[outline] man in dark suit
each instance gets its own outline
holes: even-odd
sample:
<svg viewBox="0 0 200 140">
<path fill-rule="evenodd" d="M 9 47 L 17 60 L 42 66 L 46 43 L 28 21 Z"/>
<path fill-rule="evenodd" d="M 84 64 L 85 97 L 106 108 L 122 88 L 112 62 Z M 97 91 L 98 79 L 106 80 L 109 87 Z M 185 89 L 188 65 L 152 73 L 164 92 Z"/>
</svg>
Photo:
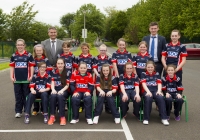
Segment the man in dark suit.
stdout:
<svg viewBox="0 0 200 140">
<path fill-rule="evenodd" d="M 160 75 L 160 77 L 163 69 L 163 66 L 161 60 L 161 54 L 164 49 L 166 46 L 166 41 L 165 37 L 158 35 L 158 29 L 159 31 L 158 23 L 154 22 L 151 22 L 149 25 L 149 30 L 151 34 L 147 36 L 143 37 L 143 39 L 142 40 L 146 42 L 148 45 L 148 50 L 149 54 L 151 54 L 156 65 L 156 70 Z"/>
<path fill-rule="evenodd" d="M 40 43 L 43 45 L 46 52 L 47 57 L 51 65 L 55 67 L 56 65 L 57 55 L 62 53 L 62 47 L 63 41 L 56 38 L 57 36 L 57 31 L 55 27 L 50 27 L 48 30 L 48 34 L 50 38 L 43 41 Z"/>
</svg>

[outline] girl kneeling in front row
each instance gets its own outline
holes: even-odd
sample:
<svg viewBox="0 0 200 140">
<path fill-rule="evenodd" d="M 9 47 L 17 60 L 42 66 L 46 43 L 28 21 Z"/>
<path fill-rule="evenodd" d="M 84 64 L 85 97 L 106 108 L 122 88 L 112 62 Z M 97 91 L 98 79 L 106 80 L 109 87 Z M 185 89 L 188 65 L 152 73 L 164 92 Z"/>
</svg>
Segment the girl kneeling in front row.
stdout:
<svg viewBox="0 0 200 140">
<path fill-rule="evenodd" d="M 165 125 L 169 125 L 169 122 L 167 121 L 166 108 L 165 101 L 162 92 L 161 93 L 162 87 L 161 80 L 159 77 L 159 73 L 157 72 L 155 72 L 155 63 L 152 61 L 148 61 L 146 64 L 146 72 L 143 72 L 141 75 L 141 81 L 143 88 L 146 91 L 143 93 L 144 103 L 144 117 L 143 124 L 147 125 L 149 123 L 150 113 L 151 113 L 153 98 L 157 104 L 159 111 L 159 113 L 161 117 L 161 122 Z"/>
<path fill-rule="evenodd" d="M 100 74 L 100 76 L 97 76 L 96 85 L 98 93 L 97 94 L 98 98 L 97 103 L 97 107 L 96 105 L 93 122 L 95 124 L 99 123 L 98 122 L 98 120 L 101 113 L 102 113 L 104 101 L 106 98 L 106 100 L 114 118 L 115 118 L 114 120 L 116 124 L 120 123 L 120 116 L 118 110 L 117 112 L 117 107 L 115 106 L 115 102 L 114 98 L 115 98 L 114 92 L 115 94 L 118 87 L 116 79 L 112 74 L 111 69 L 109 64 L 104 64 L 101 69 Z"/>
<path fill-rule="evenodd" d="M 91 74 L 87 72 L 87 64 L 84 62 L 80 62 L 78 67 L 78 71 L 75 71 L 72 75 L 70 81 L 70 88 L 72 92 L 73 90 L 72 101 L 72 112 L 73 114 L 72 119 L 70 123 L 74 124 L 78 122 L 79 120 L 79 109 L 81 100 L 83 100 L 85 109 L 85 116 L 88 124 L 93 124 L 92 117 L 92 94 L 94 89 L 94 85 L 92 76 Z"/>
</svg>

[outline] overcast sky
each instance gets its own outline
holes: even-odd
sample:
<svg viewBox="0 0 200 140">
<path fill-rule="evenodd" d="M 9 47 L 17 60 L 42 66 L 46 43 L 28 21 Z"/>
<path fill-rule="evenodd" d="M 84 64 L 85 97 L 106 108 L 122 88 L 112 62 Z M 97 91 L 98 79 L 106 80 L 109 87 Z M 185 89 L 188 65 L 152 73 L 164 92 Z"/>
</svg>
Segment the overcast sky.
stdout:
<svg viewBox="0 0 200 140">
<path fill-rule="evenodd" d="M 75 13 L 82 5 L 90 3 L 95 4 L 98 10 L 99 8 L 101 12 L 105 14 L 104 8 L 110 6 L 115 6 L 117 10 L 125 10 L 128 8 L 130 8 L 138 2 L 140 1 L 138 0 L 28 0 L 28 1 L 31 5 L 34 4 L 35 4 L 34 8 L 35 12 L 37 10 L 40 12 L 36 15 L 35 19 L 42 22 L 53 25 L 60 25 L 60 23 L 59 22 L 61 17 L 65 14 L 74 12 Z M 4 11 L 2 12 L 7 13 L 9 14 L 14 7 L 18 6 L 24 2 L 26 0 L 0 0 L 0 8 Z"/>
</svg>

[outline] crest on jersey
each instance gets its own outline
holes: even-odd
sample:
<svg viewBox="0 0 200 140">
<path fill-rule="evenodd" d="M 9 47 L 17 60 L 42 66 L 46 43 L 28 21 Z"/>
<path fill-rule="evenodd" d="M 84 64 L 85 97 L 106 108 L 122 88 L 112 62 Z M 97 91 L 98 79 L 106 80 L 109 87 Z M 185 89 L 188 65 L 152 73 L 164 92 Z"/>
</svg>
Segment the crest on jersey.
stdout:
<svg viewBox="0 0 200 140">
<path fill-rule="evenodd" d="M 61 82 L 59 81 L 55 81 L 55 86 L 61 86 Z"/>
<path fill-rule="evenodd" d="M 36 89 L 38 90 L 43 89 L 45 89 L 45 85 L 36 85 Z"/>
<path fill-rule="evenodd" d="M 145 69 L 146 65 L 146 63 L 137 63 L 137 68 L 140 68 Z"/>
<path fill-rule="evenodd" d="M 66 63 L 66 68 L 71 69 L 72 67 L 72 63 Z"/>
<path fill-rule="evenodd" d="M 157 86 L 157 83 L 154 81 L 148 81 L 150 82 L 146 82 L 147 86 Z"/>
<path fill-rule="evenodd" d="M 15 64 L 15 68 L 27 68 L 27 62 L 16 62 Z"/>
<path fill-rule="evenodd" d="M 127 59 L 118 59 L 117 61 L 118 65 L 125 65 L 127 63 Z"/>
<path fill-rule="evenodd" d="M 76 84 L 76 87 L 79 88 L 88 88 L 87 84 Z"/>
<path fill-rule="evenodd" d="M 177 58 L 178 54 L 178 52 L 169 51 L 168 53 L 168 57 Z"/>
<path fill-rule="evenodd" d="M 92 69 L 91 65 L 89 64 L 87 64 L 87 69 Z"/>
<path fill-rule="evenodd" d="M 177 91 L 176 88 L 167 88 L 167 91 L 170 92 L 176 92 Z"/>
<path fill-rule="evenodd" d="M 133 89 L 135 87 L 132 85 L 124 85 L 125 89 Z"/>
</svg>

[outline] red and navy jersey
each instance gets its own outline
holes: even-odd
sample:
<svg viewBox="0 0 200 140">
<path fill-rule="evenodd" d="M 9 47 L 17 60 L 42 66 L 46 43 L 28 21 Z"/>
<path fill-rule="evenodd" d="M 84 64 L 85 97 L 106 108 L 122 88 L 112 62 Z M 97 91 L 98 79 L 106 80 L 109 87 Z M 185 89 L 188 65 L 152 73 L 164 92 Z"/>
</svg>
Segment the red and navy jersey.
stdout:
<svg viewBox="0 0 200 140">
<path fill-rule="evenodd" d="M 184 88 L 183 88 L 180 78 L 175 75 L 174 76 L 173 78 L 170 78 L 168 74 L 167 76 L 162 78 L 162 85 L 163 83 L 162 90 L 168 91 L 166 92 L 171 93 L 177 93 L 179 91 L 183 91 Z"/>
<path fill-rule="evenodd" d="M 157 92 L 158 88 L 158 84 L 161 84 L 162 83 L 158 72 L 154 72 L 151 74 L 150 74 L 147 72 L 142 72 L 141 77 L 141 81 L 139 82 L 143 83 L 147 83 L 146 84 L 148 88 L 151 92 Z"/>
<path fill-rule="evenodd" d="M 11 56 L 10 63 L 9 65 L 14 68 L 13 78 L 17 81 L 27 81 L 30 76 L 30 67 L 35 66 L 35 64 L 34 60 L 30 52 L 24 51 L 24 53 L 23 54 L 19 54 L 18 51 L 16 52 Z"/>
<path fill-rule="evenodd" d="M 41 89 L 51 88 L 51 76 L 46 73 L 45 74 L 44 76 L 41 76 L 40 73 L 36 73 L 38 74 L 34 74 L 34 75 L 31 82 L 30 81 L 29 87 L 32 88 L 33 88 L 37 91 L 39 91 Z"/>
<path fill-rule="evenodd" d="M 117 77 L 112 76 L 112 80 L 111 78 L 112 82 L 112 90 L 115 89 L 117 90 L 118 88 L 118 84 L 116 78 Z M 95 86 L 98 87 L 100 87 L 100 76 L 97 76 L 96 82 Z M 105 83 L 105 86 L 104 87 L 106 88 L 101 90 L 109 90 L 111 89 L 108 89 L 107 84 L 108 86 L 108 78 L 106 78 L 104 79 Z"/>
<path fill-rule="evenodd" d="M 49 61 L 48 58 L 47 58 L 44 56 L 43 56 L 40 58 L 35 57 L 34 59 L 35 61 L 34 71 L 34 74 L 37 74 L 38 72 L 38 64 L 41 62 L 45 62 L 47 67 L 46 71 L 51 71 L 52 70 L 52 66 L 51 66 Z"/>
<path fill-rule="evenodd" d="M 78 92 L 87 92 L 92 93 L 94 89 L 94 84 L 92 76 L 88 71 L 83 77 L 78 71 L 74 71 L 72 74 L 71 78 L 70 79 L 70 88 L 73 93 Z"/>
<path fill-rule="evenodd" d="M 65 55 L 64 53 L 62 54 L 58 54 L 57 58 L 58 57 L 59 58 L 63 58 L 65 61 L 67 73 L 69 76 L 70 77 L 73 71 L 73 68 L 77 67 L 76 66 L 76 62 L 75 57 L 70 51 L 69 54 Z"/>
<path fill-rule="evenodd" d="M 132 62 L 132 58 L 131 53 L 125 50 L 123 51 L 125 52 L 120 52 L 120 50 L 117 50 L 117 51 L 113 53 L 112 58 L 112 63 L 116 63 L 117 65 L 117 67 L 119 75 L 124 73 L 124 65 L 128 62 Z"/>
<path fill-rule="evenodd" d="M 109 64 L 112 69 L 112 65 L 111 58 L 110 57 L 106 55 L 103 59 L 100 54 L 99 56 L 98 54 L 98 56 L 94 58 L 94 63 L 93 68 L 96 68 L 99 73 L 100 73 L 102 65 L 105 64 Z"/>
<path fill-rule="evenodd" d="M 51 76 L 51 81 L 54 82 L 55 90 L 61 90 L 63 87 L 64 89 L 64 87 L 61 82 L 60 77 L 61 79 L 61 76 L 58 70 L 59 69 L 53 69 L 50 74 Z M 66 77 L 66 84 L 69 84 L 69 77 Z"/>
<path fill-rule="evenodd" d="M 139 81 L 138 76 L 133 73 L 132 72 L 131 77 L 127 77 L 129 76 L 125 73 L 126 74 L 121 74 L 119 78 L 119 85 L 124 85 L 125 90 L 134 90 L 136 86 L 139 86 Z"/>
<path fill-rule="evenodd" d="M 94 57 L 90 54 L 89 54 L 86 56 L 85 57 L 82 53 L 81 55 L 79 55 L 76 59 L 75 67 L 78 68 L 78 64 L 81 62 L 85 62 L 87 65 L 87 72 L 92 73 L 92 70 L 94 62 Z"/>
<path fill-rule="evenodd" d="M 136 69 L 137 74 L 140 79 L 141 77 L 141 73 L 144 72 L 145 72 L 146 62 L 150 60 L 153 61 L 153 59 L 151 55 L 146 52 L 143 56 L 141 53 L 137 53 L 139 54 L 133 56 L 133 65 Z"/>
<path fill-rule="evenodd" d="M 185 46 L 181 44 L 180 43 L 179 41 L 176 45 L 174 45 L 171 43 L 167 44 L 166 47 L 162 53 L 163 56 L 166 56 L 166 65 L 171 64 L 175 64 L 173 65 L 177 66 L 182 62 L 182 58 L 187 56 L 187 52 Z M 181 68 L 180 70 L 182 70 Z"/>
</svg>

